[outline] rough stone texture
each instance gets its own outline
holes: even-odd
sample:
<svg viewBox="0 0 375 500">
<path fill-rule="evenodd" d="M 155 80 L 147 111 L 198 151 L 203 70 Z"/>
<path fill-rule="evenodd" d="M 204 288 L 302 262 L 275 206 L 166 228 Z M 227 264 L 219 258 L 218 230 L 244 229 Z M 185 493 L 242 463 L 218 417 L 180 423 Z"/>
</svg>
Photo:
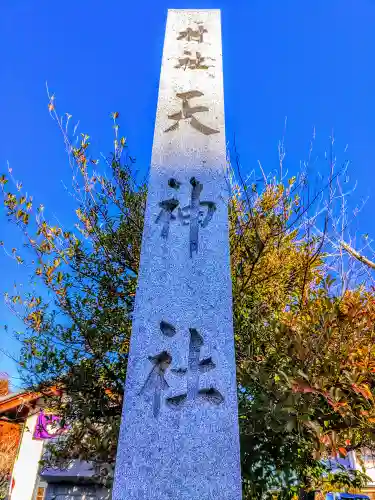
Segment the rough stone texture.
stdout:
<svg viewBox="0 0 375 500">
<path fill-rule="evenodd" d="M 46 493 L 45 500 L 110 500 L 110 493 L 105 488 L 101 488 L 97 486 L 93 485 L 79 485 L 71 483 L 72 484 L 48 484 Z"/>
<path fill-rule="evenodd" d="M 94 470 L 93 465 L 87 462 L 78 460 L 75 460 L 70 463 L 68 467 L 64 469 L 51 468 L 47 468 L 43 469 L 39 476 L 47 481 L 55 481 L 60 479 L 62 480 L 70 478 L 73 480 L 77 478 L 91 478 L 95 474 Z"/>
<path fill-rule="evenodd" d="M 113 500 L 173 500 L 239 500 L 241 496 L 239 445 L 228 233 L 226 164 L 220 10 L 169 10 L 168 15 L 162 65 L 142 251 L 126 386 L 122 425 L 120 434 L 113 494 Z M 158 205 L 163 201 L 177 199 L 181 208 L 189 206 L 194 183 L 196 194 L 199 190 L 198 182 L 204 186 L 199 199 L 215 203 L 217 209 L 210 214 L 213 205 L 193 203 L 193 208 L 183 210 L 181 216 L 190 215 L 192 221 L 178 219 L 178 207 L 173 209 L 176 219 L 167 224 L 168 212 L 162 212 L 162 207 L 175 207 L 173 203 Z M 186 64 L 179 68 L 179 58 L 185 58 L 184 51 L 191 51 L 194 59 L 197 51 L 206 59 L 200 64 L 209 68 L 195 69 Z M 182 99 L 175 94 L 198 90 L 204 95 L 189 96 L 184 119 L 167 118 L 182 110 Z M 178 36 L 189 27 L 198 32 L 197 23 L 203 23 L 205 30 L 201 44 L 194 32 L 191 40 L 177 40 Z M 203 211 L 199 219 L 206 227 L 198 226 L 198 252 L 195 252 L 196 226 L 193 222 L 199 210 Z M 192 126 L 193 117 L 210 129 L 200 131 Z M 210 110 L 194 110 L 189 114 L 188 107 L 205 106 Z M 170 127 L 177 123 L 179 128 L 165 132 Z M 172 186 L 181 183 L 179 189 L 168 186 L 170 178 Z"/>
</svg>

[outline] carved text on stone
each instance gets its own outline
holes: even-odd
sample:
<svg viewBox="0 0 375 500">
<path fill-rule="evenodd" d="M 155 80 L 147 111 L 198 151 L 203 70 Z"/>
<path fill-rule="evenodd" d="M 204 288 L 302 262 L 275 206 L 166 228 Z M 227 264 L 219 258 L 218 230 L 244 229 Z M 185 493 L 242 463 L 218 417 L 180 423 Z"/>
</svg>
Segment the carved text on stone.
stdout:
<svg viewBox="0 0 375 500">
<path fill-rule="evenodd" d="M 159 416 L 163 400 L 162 397 L 163 392 L 170 387 L 166 379 L 166 373 L 169 368 L 173 375 L 180 377 L 187 377 L 187 391 L 177 395 L 166 399 L 166 405 L 171 408 L 182 408 L 189 403 L 202 402 L 206 402 L 213 405 L 220 405 L 224 400 L 224 396 L 213 386 L 200 388 L 200 374 L 213 370 L 216 366 L 211 356 L 200 360 L 201 349 L 203 345 L 203 338 L 196 328 L 189 328 L 189 343 L 188 364 L 187 368 L 171 368 L 172 364 L 172 356 L 165 350 L 154 356 L 147 357 L 153 366 L 140 392 L 141 395 L 148 395 L 152 402 L 152 411 L 155 418 Z M 174 326 L 164 321 L 160 322 L 160 329 L 164 336 L 171 337 L 176 334 L 176 330 Z"/>
<path fill-rule="evenodd" d="M 167 239 L 169 234 L 170 222 L 178 220 L 183 226 L 188 225 L 190 226 L 189 244 L 190 248 L 190 257 L 192 257 L 193 252 L 198 253 L 199 228 L 206 228 L 214 215 L 216 208 L 216 204 L 211 201 L 201 201 L 200 198 L 203 188 L 203 184 L 198 181 L 195 177 L 191 177 L 190 182 L 192 187 L 191 194 L 190 204 L 180 208 L 180 202 L 175 198 L 164 200 L 159 203 L 161 210 L 155 221 L 158 224 L 162 223 L 161 237 Z M 177 218 L 174 212 L 177 208 Z M 173 182 L 177 182 L 174 178 Z"/>
<path fill-rule="evenodd" d="M 177 40 L 185 40 L 189 42 L 191 41 L 195 41 L 199 43 L 203 43 L 203 34 L 209 32 L 204 27 L 202 24 L 198 24 L 198 29 L 193 29 L 189 27 L 182 31 L 180 31 Z"/>
<path fill-rule="evenodd" d="M 179 125 L 181 120 L 189 120 L 189 122 L 192 127 L 205 135 L 209 135 L 221 132 L 220 131 L 212 128 L 200 122 L 194 115 L 197 113 L 206 112 L 210 109 L 206 106 L 190 106 L 189 101 L 194 98 L 203 96 L 204 94 L 199 91 L 195 90 L 182 93 L 177 93 L 175 96 L 182 100 L 182 109 L 179 111 L 170 115 L 169 114 L 167 118 L 176 122 L 163 132 L 170 132 L 179 129 Z"/>
</svg>

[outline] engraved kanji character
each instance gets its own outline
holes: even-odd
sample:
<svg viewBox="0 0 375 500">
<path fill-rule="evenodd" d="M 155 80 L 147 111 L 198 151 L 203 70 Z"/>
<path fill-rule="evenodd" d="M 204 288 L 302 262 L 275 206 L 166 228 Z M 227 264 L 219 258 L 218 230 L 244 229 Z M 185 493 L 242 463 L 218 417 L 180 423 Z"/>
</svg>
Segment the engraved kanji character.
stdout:
<svg viewBox="0 0 375 500">
<path fill-rule="evenodd" d="M 192 41 L 197 41 L 198 43 L 202 43 L 203 41 L 203 34 L 208 32 L 204 27 L 202 24 L 199 24 L 197 30 L 193 30 L 193 29 L 189 27 L 185 30 L 179 32 L 179 37 L 178 35 L 177 40 L 185 40 L 189 42 Z"/>
<path fill-rule="evenodd" d="M 207 106 L 197 106 L 191 107 L 188 101 L 194 98 L 203 96 L 204 94 L 199 91 L 195 90 L 182 93 L 177 93 L 175 96 L 182 100 L 182 110 L 178 112 L 168 115 L 168 119 L 175 120 L 175 123 L 165 130 L 164 132 L 176 131 L 179 127 L 179 122 L 184 119 L 188 119 L 191 126 L 197 130 L 205 135 L 209 135 L 219 133 L 219 131 L 203 124 L 194 116 L 197 113 L 210 111 Z"/>
<path fill-rule="evenodd" d="M 169 387 L 169 386 L 165 379 L 165 373 L 171 363 L 172 358 L 168 352 L 164 351 L 155 356 L 149 356 L 148 359 L 154 365 L 150 372 L 144 385 L 141 390 L 140 394 L 150 392 L 153 400 L 153 414 L 155 418 L 159 415 L 161 404 L 161 393 Z"/>
<path fill-rule="evenodd" d="M 166 399 L 167 406 L 177 408 L 182 406 L 187 403 L 201 400 L 216 405 L 220 404 L 225 400 L 220 392 L 213 387 L 208 387 L 199 389 L 199 375 L 217 367 L 210 356 L 200 360 L 200 355 L 203 344 L 203 338 L 195 328 L 189 328 L 190 339 L 189 343 L 188 368 L 170 368 L 172 363 L 172 356 L 166 351 L 162 351 L 159 355 L 147 357 L 153 366 L 139 394 L 147 393 L 152 397 L 153 403 L 152 409 L 154 417 L 158 417 L 160 412 L 162 401 L 162 392 L 170 387 L 165 378 L 166 372 L 168 368 L 175 375 L 180 377 L 187 376 L 187 391 L 179 395 L 172 397 Z M 160 321 L 160 330 L 164 336 L 170 338 L 176 336 L 176 328 L 165 321 Z"/>
<path fill-rule="evenodd" d="M 204 186 L 194 177 L 190 179 L 191 186 L 192 185 L 191 200 L 190 204 L 182 208 L 178 208 L 178 217 L 184 226 L 185 225 L 190 224 L 190 257 L 192 257 L 193 252 L 198 252 L 198 246 L 199 226 L 205 228 L 211 220 L 216 209 L 216 205 L 214 202 L 206 201 L 200 201 L 200 196 Z M 202 209 L 202 207 L 207 207 L 206 215 Z"/>
<path fill-rule="evenodd" d="M 211 220 L 216 209 L 216 204 L 211 201 L 200 201 L 200 196 L 203 189 L 203 184 L 198 181 L 195 177 L 191 177 L 190 182 L 192 187 L 190 204 L 182 208 L 179 207 L 179 201 L 174 198 L 162 201 L 158 205 L 162 208 L 154 223 L 163 223 L 161 234 L 162 238 L 167 239 L 169 234 L 169 230 L 171 221 L 175 221 L 176 217 L 173 212 L 178 206 L 178 219 L 182 225 L 190 225 L 190 258 L 194 252 L 198 253 L 198 247 L 199 227 L 205 228 Z M 179 189 L 180 183 L 175 179 L 169 179 L 168 184 L 175 189 Z"/>
<path fill-rule="evenodd" d="M 211 357 L 200 360 L 200 354 L 203 343 L 203 338 L 195 328 L 189 328 L 190 337 L 188 361 L 188 369 L 181 368 L 175 369 L 171 369 L 172 373 L 179 376 L 183 376 L 187 375 L 187 392 L 181 394 L 173 397 L 167 398 L 167 405 L 176 408 L 184 406 L 188 402 L 192 402 L 198 400 L 205 401 L 215 405 L 221 404 L 225 399 L 220 392 L 213 387 L 199 389 L 199 378 L 200 374 L 214 369 L 216 366 Z"/>
<path fill-rule="evenodd" d="M 162 222 L 163 226 L 161 231 L 161 235 L 164 239 L 168 238 L 170 222 L 176 219 L 176 216 L 172 213 L 177 207 L 179 205 L 179 201 L 173 198 L 174 199 L 165 200 L 159 203 L 161 210 L 155 222 L 157 223 Z"/>
<path fill-rule="evenodd" d="M 197 69 L 207 69 L 212 66 L 210 66 L 203 64 L 206 59 L 206 58 L 202 56 L 200 52 L 196 52 L 196 53 L 195 57 L 192 57 L 192 52 L 190 51 L 185 50 L 184 53 L 184 57 L 182 57 L 178 59 L 179 63 L 174 67 L 177 68 L 183 68 L 185 71 L 187 68 L 192 70 Z"/>
</svg>

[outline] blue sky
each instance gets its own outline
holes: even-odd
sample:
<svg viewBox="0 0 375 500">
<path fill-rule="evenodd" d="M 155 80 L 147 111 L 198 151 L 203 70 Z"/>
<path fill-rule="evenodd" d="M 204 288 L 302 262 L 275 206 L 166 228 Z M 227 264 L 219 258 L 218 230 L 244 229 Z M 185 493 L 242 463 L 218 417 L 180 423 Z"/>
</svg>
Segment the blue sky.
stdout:
<svg viewBox="0 0 375 500">
<path fill-rule="evenodd" d="M 100 151 L 109 152 L 111 137 L 110 111 L 120 111 L 121 127 L 140 170 L 145 173 L 149 165 L 166 15 L 167 8 L 222 8 L 224 73 L 227 139 L 231 145 L 235 134 L 243 168 L 246 172 L 256 167 L 259 159 L 267 172 L 277 166 L 277 144 L 283 133 L 284 121 L 288 116 L 286 139 L 287 165 L 291 173 L 297 171 L 300 161 L 306 158 L 314 126 L 317 134 L 315 154 L 322 159 L 329 142 L 329 134 L 334 130 L 338 160 L 351 159 L 351 178 L 358 181 L 355 200 L 371 196 L 360 217 L 359 230 L 374 235 L 373 201 L 375 154 L 375 0 L 245 0 L 187 1 L 145 0 L 137 2 L 87 0 L 56 2 L 37 0 L 2 0 L 0 10 L 0 113 L 1 119 L 0 174 L 9 160 L 15 176 L 35 199 L 45 205 L 47 214 L 58 217 L 65 225 L 72 222 L 69 201 L 61 181 L 69 182 L 69 169 L 60 136 L 48 113 L 45 81 L 55 94 L 60 112 L 68 112 L 81 123 L 81 130 L 87 132 Z M 25 271 L 0 254 L 1 292 L 11 289 L 15 280 L 25 280 Z M 0 213 L 0 238 L 12 246 L 20 245 L 18 233 L 6 223 L 4 213 Z M 0 328 L 0 347 L 17 354 L 17 343 Z M 6 308 L 0 302 L 0 325 L 19 326 Z M 15 364 L 0 352 L 0 370 L 16 376 Z M 315 168 L 323 171 L 326 167 L 323 160 Z M 349 147 L 345 157 L 343 152 L 347 143 Z"/>
</svg>

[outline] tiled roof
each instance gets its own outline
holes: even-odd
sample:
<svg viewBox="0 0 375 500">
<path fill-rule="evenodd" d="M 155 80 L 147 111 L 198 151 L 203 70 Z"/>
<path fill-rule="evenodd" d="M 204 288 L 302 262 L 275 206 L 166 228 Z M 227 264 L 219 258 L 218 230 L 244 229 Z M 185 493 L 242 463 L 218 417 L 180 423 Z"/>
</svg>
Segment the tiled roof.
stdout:
<svg viewBox="0 0 375 500">
<path fill-rule="evenodd" d="M 0 397 L 0 415 L 5 412 L 17 408 L 18 406 L 27 404 L 40 398 L 47 393 L 53 394 L 57 391 L 56 387 L 52 387 L 45 391 L 47 392 L 20 391 L 14 392 L 9 394 L 5 396 Z"/>
<path fill-rule="evenodd" d="M 14 409 L 21 405 L 34 401 L 41 397 L 42 395 L 41 393 L 26 391 L 19 391 L 7 395 L 0 398 L 0 415 L 3 413 Z"/>
<path fill-rule="evenodd" d="M 6 395 L 0 396 L 0 403 L 3 403 L 1 402 L 6 401 L 15 397 L 25 392 L 23 391 L 19 390 L 21 391 L 15 391 L 17 392 L 10 393 Z"/>
</svg>

